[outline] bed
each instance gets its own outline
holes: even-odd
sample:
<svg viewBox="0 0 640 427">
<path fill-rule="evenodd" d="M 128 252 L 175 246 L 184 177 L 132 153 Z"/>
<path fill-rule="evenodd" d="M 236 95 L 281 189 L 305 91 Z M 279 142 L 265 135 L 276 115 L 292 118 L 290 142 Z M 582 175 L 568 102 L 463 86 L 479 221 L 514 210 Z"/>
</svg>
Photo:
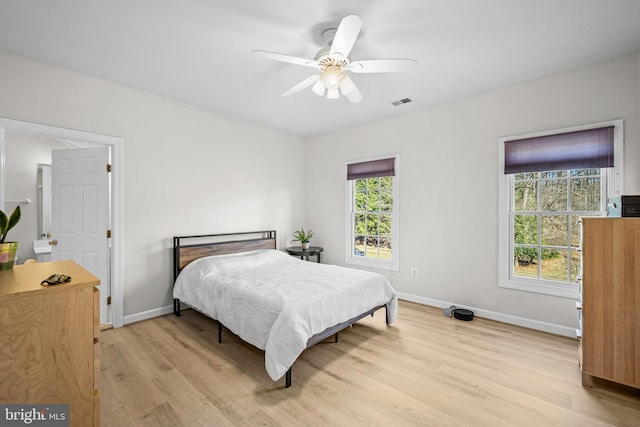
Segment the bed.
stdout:
<svg viewBox="0 0 640 427">
<path fill-rule="evenodd" d="M 274 381 L 285 375 L 285 387 L 291 387 L 291 366 L 304 350 L 332 336 L 338 341 L 338 332 L 382 308 L 386 311 L 386 323 L 391 324 L 397 315 L 397 296 L 390 283 L 380 274 L 337 266 L 304 261 L 276 249 L 276 230 L 174 237 L 174 314 L 179 316 L 182 303 L 218 321 L 218 341 L 222 343 L 222 330 L 228 329 L 245 341 L 264 351 L 266 371 Z"/>
</svg>

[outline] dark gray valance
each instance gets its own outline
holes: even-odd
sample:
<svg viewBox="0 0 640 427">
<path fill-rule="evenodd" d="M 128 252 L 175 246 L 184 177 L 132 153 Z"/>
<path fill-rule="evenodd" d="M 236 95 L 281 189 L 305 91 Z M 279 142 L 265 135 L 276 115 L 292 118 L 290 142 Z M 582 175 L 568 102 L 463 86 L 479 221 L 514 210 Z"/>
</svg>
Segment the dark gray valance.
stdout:
<svg viewBox="0 0 640 427">
<path fill-rule="evenodd" d="M 614 126 L 598 128 L 522 139 L 508 140 L 504 142 L 505 174 L 576 169 L 599 168 L 614 167 Z"/>
<path fill-rule="evenodd" d="M 347 164 L 347 180 L 351 180 L 368 178 L 390 176 L 395 176 L 395 158 L 386 158 L 388 159 L 383 159 L 357 163 Z"/>
</svg>

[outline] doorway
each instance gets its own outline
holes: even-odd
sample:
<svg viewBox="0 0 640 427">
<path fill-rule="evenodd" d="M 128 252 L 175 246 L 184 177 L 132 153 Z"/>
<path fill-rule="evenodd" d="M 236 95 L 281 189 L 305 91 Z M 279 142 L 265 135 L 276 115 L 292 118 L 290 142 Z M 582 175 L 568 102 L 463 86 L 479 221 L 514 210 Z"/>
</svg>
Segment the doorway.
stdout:
<svg viewBox="0 0 640 427">
<path fill-rule="evenodd" d="M 111 292 L 111 302 L 108 319 L 101 319 L 101 323 L 108 323 L 117 328 L 123 326 L 124 321 L 123 260 L 123 244 L 124 240 L 123 217 L 123 140 L 115 137 L 15 120 L 0 118 L 0 208 L 4 210 L 7 197 L 6 189 L 5 168 L 7 160 L 5 153 L 7 132 L 14 132 L 52 138 L 76 147 L 99 146 L 109 147 L 111 152 L 111 178 L 110 182 L 111 190 L 110 195 L 111 213 L 111 263 L 109 269 L 109 276 Z"/>
</svg>

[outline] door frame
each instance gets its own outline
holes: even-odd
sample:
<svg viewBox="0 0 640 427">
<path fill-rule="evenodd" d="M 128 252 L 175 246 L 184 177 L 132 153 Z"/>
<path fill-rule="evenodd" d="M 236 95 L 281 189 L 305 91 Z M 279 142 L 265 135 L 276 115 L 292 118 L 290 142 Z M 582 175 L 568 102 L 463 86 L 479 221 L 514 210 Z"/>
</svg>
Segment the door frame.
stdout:
<svg viewBox="0 0 640 427">
<path fill-rule="evenodd" d="M 111 147 L 111 205 L 112 213 L 111 236 L 112 262 L 110 267 L 111 285 L 111 318 L 113 327 L 118 328 L 124 325 L 124 208 L 124 194 L 123 190 L 124 180 L 124 142 L 122 138 L 34 123 L 4 118 L 0 117 L 0 208 L 4 209 L 5 193 L 4 183 L 5 155 L 5 131 L 27 133 L 67 140 L 97 144 Z"/>
</svg>

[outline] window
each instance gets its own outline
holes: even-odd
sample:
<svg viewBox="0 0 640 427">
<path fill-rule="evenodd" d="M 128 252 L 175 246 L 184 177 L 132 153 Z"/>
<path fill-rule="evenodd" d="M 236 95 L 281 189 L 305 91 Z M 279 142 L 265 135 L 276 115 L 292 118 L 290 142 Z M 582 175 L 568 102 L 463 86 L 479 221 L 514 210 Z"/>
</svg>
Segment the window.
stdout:
<svg viewBox="0 0 640 427">
<path fill-rule="evenodd" d="M 580 216 L 600 216 L 606 208 L 605 198 L 606 176 L 601 174 L 602 169 L 575 169 L 559 171 L 523 173 L 514 175 L 512 179 L 512 192 L 513 205 L 510 214 L 510 226 L 513 232 L 513 256 L 511 278 L 527 278 L 567 284 L 576 283 L 579 266 L 579 235 L 578 220 Z"/>
<path fill-rule="evenodd" d="M 347 253 L 347 263 L 371 267 L 398 270 L 398 235 L 397 231 L 398 205 L 397 191 L 398 187 L 398 156 L 389 158 L 377 159 L 347 164 L 347 204 L 348 208 Z"/>
<path fill-rule="evenodd" d="M 500 142 L 501 162 L 504 167 L 500 180 L 500 249 L 499 254 L 500 286 L 510 288 L 568 297 L 576 297 L 579 277 L 579 217 L 606 215 L 607 198 L 620 194 L 621 161 L 614 162 L 615 158 L 622 159 L 622 121 L 607 123 L 519 137 L 502 138 Z"/>
</svg>

